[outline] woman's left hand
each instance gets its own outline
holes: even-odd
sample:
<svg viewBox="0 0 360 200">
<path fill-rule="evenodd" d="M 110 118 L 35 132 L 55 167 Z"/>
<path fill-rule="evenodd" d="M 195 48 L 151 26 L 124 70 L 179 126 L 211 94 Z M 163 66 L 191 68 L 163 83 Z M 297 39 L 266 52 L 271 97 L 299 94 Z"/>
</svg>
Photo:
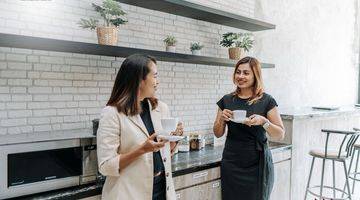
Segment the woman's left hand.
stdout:
<svg viewBox="0 0 360 200">
<path fill-rule="evenodd" d="M 267 121 L 265 117 L 264 117 L 260 115 L 254 114 L 249 117 L 245 119 L 244 124 L 248 125 L 249 126 L 263 125 L 266 121 Z"/>
<path fill-rule="evenodd" d="M 182 136 L 184 131 L 183 123 L 181 122 L 180 121 L 177 125 L 177 127 L 175 131 L 170 133 L 172 134 L 170 135 Z"/>
</svg>

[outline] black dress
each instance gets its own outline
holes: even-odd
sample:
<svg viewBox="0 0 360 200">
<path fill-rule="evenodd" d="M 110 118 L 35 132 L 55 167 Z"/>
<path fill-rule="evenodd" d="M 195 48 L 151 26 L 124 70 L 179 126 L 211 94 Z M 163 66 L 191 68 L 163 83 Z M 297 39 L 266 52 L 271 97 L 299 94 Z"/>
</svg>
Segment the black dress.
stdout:
<svg viewBox="0 0 360 200">
<path fill-rule="evenodd" d="M 254 126 L 250 127 L 246 125 L 235 123 L 230 121 L 227 122 L 228 132 L 223 153 L 221 165 L 221 173 L 222 199 L 227 200 L 237 200 L 241 199 L 248 200 L 267 200 L 269 199 L 273 184 L 273 166 L 271 154 L 268 148 L 266 133 L 262 126 Z M 261 99 L 251 105 L 248 104 L 248 99 L 241 99 L 236 95 L 230 94 L 226 95 L 216 103 L 222 111 L 224 109 L 235 110 L 247 110 L 247 118 L 253 114 L 261 115 L 266 117 L 267 112 L 277 105 L 276 101 L 269 95 L 264 93 Z"/>
</svg>

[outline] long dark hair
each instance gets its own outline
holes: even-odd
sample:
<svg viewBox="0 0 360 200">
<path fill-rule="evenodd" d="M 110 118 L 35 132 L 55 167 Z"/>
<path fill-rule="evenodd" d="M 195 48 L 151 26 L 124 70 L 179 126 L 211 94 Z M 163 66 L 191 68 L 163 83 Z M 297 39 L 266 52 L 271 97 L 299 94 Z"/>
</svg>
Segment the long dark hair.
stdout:
<svg viewBox="0 0 360 200">
<path fill-rule="evenodd" d="M 138 54 L 134 54 L 126 58 L 123 62 L 117 74 L 112 91 L 111 95 L 106 105 L 109 106 L 113 106 L 117 108 L 118 112 L 121 112 L 128 116 L 128 115 L 132 116 L 141 113 L 141 107 L 138 100 L 138 93 L 141 81 L 146 79 L 146 77 L 150 71 L 149 65 L 151 61 L 156 64 L 156 59 L 150 56 Z M 153 98 L 149 98 L 154 110 L 157 104 L 157 99 Z"/>
<path fill-rule="evenodd" d="M 248 101 L 249 105 L 250 105 L 256 102 L 261 98 L 264 92 L 264 86 L 262 78 L 261 67 L 261 65 L 259 61 L 255 58 L 247 56 L 238 61 L 235 67 L 235 69 L 233 75 L 233 82 L 235 85 L 235 75 L 238 68 L 241 64 L 244 64 L 249 63 L 249 65 L 251 69 L 254 74 L 255 79 L 252 91 L 254 93 L 253 94 Z M 233 95 L 239 95 L 241 91 L 240 92 L 240 88 L 237 87 L 235 91 L 234 90 Z"/>
</svg>

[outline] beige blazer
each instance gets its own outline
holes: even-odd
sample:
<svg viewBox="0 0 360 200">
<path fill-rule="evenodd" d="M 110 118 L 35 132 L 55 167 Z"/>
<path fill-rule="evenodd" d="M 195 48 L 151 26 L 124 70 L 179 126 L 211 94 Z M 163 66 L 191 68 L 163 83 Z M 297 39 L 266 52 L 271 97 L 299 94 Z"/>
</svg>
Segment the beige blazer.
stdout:
<svg viewBox="0 0 360 200">
<path fill-rule="evenodd" d="M 102 192 L 102 199 L 109 200 L 151 200 L 153 188 L 153 156 L 152 152 L 144 154 L 125 168 L 119 170 L 119 159 L 122 153 L 128 152 L 145 142 L 149 135 L 140 115 L 131 116 L 127 116 L 123 113 L 119 113 L 115 107 L 107 106 L 102 111 L 97 134 L 97 145 L 98 165 L 100 173 L 107 177 Z M 171 170 L 171 163 L 170 146 L 167 142 L 165 147 L 160 150 L 165 169 L 166 181 L 166 196 L 167 200 L 171 200 L 176 199 Z M 161 118 L 169 117 L 169 111 L 166 104 L 159 101 L 157 108 L 153 110 L 150 103 L 150 112 L 155 132 L 161 131 Z"/>
</svg>

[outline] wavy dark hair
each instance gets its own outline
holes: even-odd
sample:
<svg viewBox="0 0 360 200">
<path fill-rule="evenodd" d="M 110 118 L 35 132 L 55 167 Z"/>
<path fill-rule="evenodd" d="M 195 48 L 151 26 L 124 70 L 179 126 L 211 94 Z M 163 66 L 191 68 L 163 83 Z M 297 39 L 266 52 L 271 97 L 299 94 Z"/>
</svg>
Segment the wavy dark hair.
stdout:
<svg viewBox="0 0 360 200">
<path fill-rule="evenodd" d="M 264 91 L 264 86 L 262 78 L 261 67 L 261 65 L 259 61 L 255 58 L 247 56 L 239 60 L 236 65 L 235 68 L 233 75 L 233 82 L 235 85 L 235 75 L 238 68 L 241 64 L 245 64 L 248 63 L 251 69 L 254 74 L 255 79 L 254 84 L 252 90 L 253 94 L 248 101 L 249 106 L 250 105 L 257 102 L 257 100 L 261 99 L 263 95 Z M 237 87 L 235 91 L 231 94 L 235 95 L 239 95 L 241 91 L 240 92 L 240 88 Z"/>
<path fill-rule="evenodd" d="M 148 55 L 135 54 L 126 58 L 123 62 L 117 74 L 112 91 L 111 95 L 106 105 L 109 106 L 113 106 L 117 108 L 118 112 L 121 112 L 128 116 L 132 116 L 141 113 L 141 107 L 138 98 L 138 93 L 141 81 L 145 80 L 150 71 L 149 65 L 152 62 L 156 64 L 156 59 Z M 152 106 L 152 110 L 156 108 L 158 102 L 156 98 L 148 98 L 145 100 L 149 100 Z"/>
</svg>

